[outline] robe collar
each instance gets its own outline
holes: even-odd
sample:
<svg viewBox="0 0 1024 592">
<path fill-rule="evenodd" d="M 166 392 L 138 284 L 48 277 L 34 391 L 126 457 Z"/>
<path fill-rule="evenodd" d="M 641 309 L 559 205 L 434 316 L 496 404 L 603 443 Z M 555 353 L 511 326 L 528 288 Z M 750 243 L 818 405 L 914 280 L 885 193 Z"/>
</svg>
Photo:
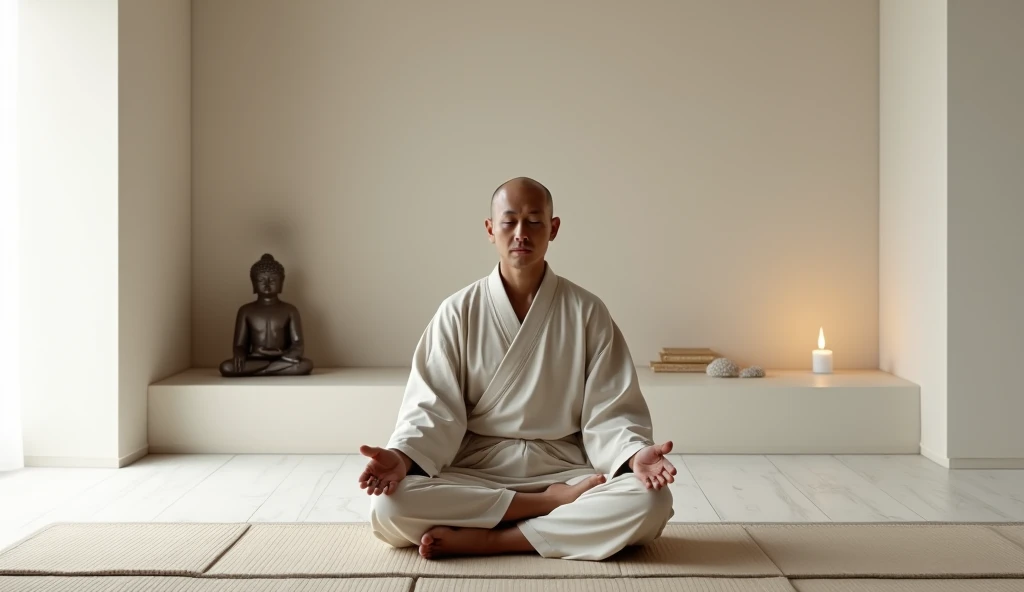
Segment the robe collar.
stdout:
<svg viewBox="0 0 1024 592">
<path fill-rule="evenodd" d="M 495 265 L 488 279 L 488 289 L 492 306 L 496 312 L 501 326 L 509 342 L 513 340 L 523 325 L 531 322 L 534 317 L 541 316 L 546 316 L 547 309 L 556 289 L 558 278 L 549 263 L 545 261 L 545 272 L 539 287 L 528 312 L 521 324 L 510 301 L 500 274 L 500 263 Z"/>
</svg>

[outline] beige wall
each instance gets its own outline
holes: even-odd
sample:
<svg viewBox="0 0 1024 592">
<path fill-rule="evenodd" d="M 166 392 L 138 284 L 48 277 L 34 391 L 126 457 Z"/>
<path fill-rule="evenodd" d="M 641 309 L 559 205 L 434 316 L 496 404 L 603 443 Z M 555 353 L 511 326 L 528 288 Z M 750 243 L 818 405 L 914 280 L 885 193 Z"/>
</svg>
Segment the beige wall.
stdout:
<svg viewBox="0 0 1024 592">
<path fill-rule="evenodd" d="M 982 3 L 964 0 L 952 0 L 949 5 L 949 456 L 954 459 L 1024 458 L 1024 387 L 1017 371 L 1024 357 L 1024 227 L 1024 169 L 1021 162 L 1024 146 L 1024 2 L 1013 0 L 988 0 Z"/>
<path fill-rule="evenodd" d="M 162 0 L 145 2 L 121 1 L 119 17 L 119 97 L 120 183 L 118 205 L 119 229 L 119 372 L 120 378 L 119 429 L 119 456 L 125 457 L 147 447 L 147 385 L 189 367 L 191 354 L 191 248 L 190 105 L 191 99 L 190 70 L 191 45 L 190 0 Z"/>
<path fill-rule="evenodd" d="M 807 368 L 821 325 L 839 368 L 878 366 L 878 3 L 805 0 L 696 1 L 631 3 L 583 0 L 504 4 L 456 2 L 289 2 L 265 0 L 196 0 L 193 5 L 193 363 L 210 368 L 229 356 L 235 310 L 251 298 L 248 266 L 269 251 L 288 267 L 284 297 L 301 308 L 311 356 L 318 365 L 406 365 L 416 340 L 441 298 L 488 273 L 496 258 L 482 227 L 492 189 L 516 174 L 534 176 L 552 188 L 563 226 L 549 257 L 556 271 L 594 291 L 607 302 L 641 365 L 665 345 L 711 346 L 741 362 L 784 368 Z"/>
<path fill-rule="evenodd" d="M 879 264 L 880 368 L 919 384 L 921 388 L 921 451 L 939 457 L 946 456 L 947 440 L 947 167 L 947 17 L 945 0 L 882 0 L 880 7 L 880 155 Z"/>
<path fill-rule="evenodd" d="M 96 0 L 86 3 L 69 0 L 38 0 L 19 4 L 19 142 L 21 294 L 21 361 L 22 411 L 26 464 L 63 464 L 66 459 L 76 465 L 110 461 L 118 454 L 118 0 Z"/>
</svg>

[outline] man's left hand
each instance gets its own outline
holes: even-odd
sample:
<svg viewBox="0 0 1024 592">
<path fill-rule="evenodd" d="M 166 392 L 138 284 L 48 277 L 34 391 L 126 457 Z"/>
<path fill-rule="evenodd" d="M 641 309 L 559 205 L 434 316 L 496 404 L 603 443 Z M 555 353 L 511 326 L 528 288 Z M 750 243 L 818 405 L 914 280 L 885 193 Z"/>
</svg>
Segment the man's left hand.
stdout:
<svg viewBox="0 0 1024 592">
<path fill-rule="evenodd" d="M 649 489 L 659 489 L 674 481 L 677 470 L 666 457 L 672 451 L 672 442 L 668 441 L 663 444 L 649 446 L 642 449 L 635 454 L 630 461 L 630 467 L 637 478 Z"/>
</svg>

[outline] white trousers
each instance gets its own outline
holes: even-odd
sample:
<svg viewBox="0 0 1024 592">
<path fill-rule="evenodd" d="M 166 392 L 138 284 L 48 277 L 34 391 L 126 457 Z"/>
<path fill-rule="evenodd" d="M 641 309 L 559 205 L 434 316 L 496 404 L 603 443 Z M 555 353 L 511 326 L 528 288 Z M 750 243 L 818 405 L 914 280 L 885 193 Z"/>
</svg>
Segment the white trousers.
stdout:
<svg viewBox="0 0 1024 592">
<path fill-rule="evenodd" d="M 520 521 L 516 524 L 535 550 L 543 557 L 582 560 L 604 560 L 628 546 L 648 544 L 659 536 L 674 513 L 671 489 L 649 490 L 631 473 L 626 473 L 588 490 L 573 502 L 559 507 L 547 515 Z M 465 483 L 460 475 L 442 475 L 437 477 L 407 476 L 392 495 L 372 496 L 370 518 L 374 536 L 395 547 L 419 545 L 422 535 L 433 526 L 444 526 L 491 529 L 499 525 L 516 492 L 512 490 Z M 580 476 L 566 481 L 570 486 L 581 481 L 587 476 Z"/>
</svg>

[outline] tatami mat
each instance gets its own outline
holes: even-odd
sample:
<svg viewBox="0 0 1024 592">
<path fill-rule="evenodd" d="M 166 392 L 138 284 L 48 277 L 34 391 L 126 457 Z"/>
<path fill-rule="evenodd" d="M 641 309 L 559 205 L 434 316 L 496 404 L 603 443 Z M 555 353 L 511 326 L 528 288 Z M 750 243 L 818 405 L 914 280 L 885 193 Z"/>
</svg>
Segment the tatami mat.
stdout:
<svg viewBox="0 0 1024 592">
<path fill-rule="evenodd" d="M 421 557 L 415 547 L 396 549 L 373 537 L 368 524 L 265 524 L 254 524 L 244 538 L 207 572 L 214 575 L 288 575 L 301 574 L 326 575 L 463 576 L 511 577 L 528 575 L 532 577 L 607 577 L 620 575 L 618 564 L 609 562 L 573 561 L 545 559 L 535 555 L 509 555 L 493 557 L 451 558 L 428 560 Z"/>
<path fill-rule="evenodd" d="M 672 577 L 666 578 L 571 579 L 526 580 L 522 579 L 458 579 L 422 578 L 416 582 L 415 592 L 796 592 L 785 578 L 719 578 L 697 577 Z"/>
<path fill-rule="evenodd" d="M 792 584 L 798 592 L 1024 592 L 1024 579 L 850 579 L 820 579 L 818 580 L 793 580 Z"/>
<path fill-rule="evenodd" d="M 658 540 L 646 546 L 630 548 L 605 561 L 548 560 L 532 554 L 426 560 L 412 546 L 397 550 L 373 536 L 368 523 L 270 523 L 246 524 L 164 523 L 82 523 L 51 525 L 0 554 L 0 577 L 0 590 L 119 592 L 123 590 L 207 592 L 273 591 L 304 592 L 408 592 L 412 589 L 504 590 L 507 586 L 540 592 L 664 590 L 750 592 L 922 592 L 960 592 L 1024 590 L 1024 524 L 864 523 L 669 524 Z"/>
<path fill-rule="evenodd" d="M 991 528 L 996 531 L 1022 548 L 1024 548 L 1024 525 L 993 525 Z"/>
<path fill-rule="evenodd" d="M 328 579 L 304 578 L 288 579 L 212 579 L 164 576 L 0 576 L 0 592 L 412 592 L 413 578 Z"/>
<path fill-rule="evenodd" d="M 1024 575 L 1024 550 L 985 525 L 917 524 L 882 523 L 849 525 L 844 524 L 815 523 L 811 524 L 747 525 L 747 531 L 766 554 L 787 576 L 806 578 L 837 576 L 919 577 Z"/>
<path fill-rule="evenodd" d="M 394 549 L 372 536 L 367 525 L 318 525 L 258 524 L 252 526 L 244 538 L 213 566 L 209 573 L 217 575 L 285 575 L 304 574 L 327 575 L 438 575 L 467 577 L 482 576 L 580 577 L 703 575 L 728 576 L 776 576 L 782 574 L 739 525 L 669 525 L 658 540 L 650 545 L 626 550 L 610 560 L 602 562 L 553 560 L 531 555 L 509 555 L 497 557 L 451 558 L 429 561 L 420 557 L 415 548 Z M 307 553 L 307 549 L 317 549 L 318 553 Z"/>
<path fill-rule="evenodd" d="M 0 575 L 25 574 L 89 574 L 104 575 L 137 574 L 198 575 L 204 571 L 247 530 L 248 524 L 158 523 L 80 523 L 70 524 L 58 523 L 49 526 L 0 554 Z"/>
<path fill-rule="evenodd" d="M 679 575 L 702 576 L 777 576 L 782 575 L 779 569 L 762 551 L 742 527 L 738 525 L 682 524 L 669 524 L 664 530 L 661 537 L 652 544 L 625 550 L 614 558 L 621 568 L 622 576 L 672 576 Z"/>
</svg>

